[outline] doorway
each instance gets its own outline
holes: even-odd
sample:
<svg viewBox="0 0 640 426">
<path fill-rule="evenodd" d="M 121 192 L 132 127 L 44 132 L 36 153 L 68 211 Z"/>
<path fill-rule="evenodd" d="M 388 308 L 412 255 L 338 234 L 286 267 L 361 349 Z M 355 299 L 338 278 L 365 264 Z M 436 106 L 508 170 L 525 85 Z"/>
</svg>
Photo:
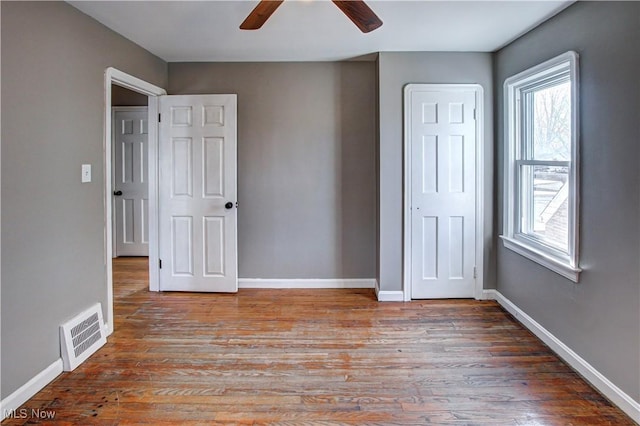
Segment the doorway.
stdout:
<svg viewBox="0 0 640 426">
<path fill-rule="evenodd" d="M 478 85 L 409 84 L 405 88 L 405 141 L 404 272 L 405 299 L 471 298 L 478 297 L 482 288 L 482 162 L 482 88 Z"/>
<path fill-rule="evenodd" d="M 147 155 L 148 191 L 148 221 L 149 291 L 158 291 L 158 268 L 153 266 L 158 264 L 157 201 L 158 197 L 157 190 L 158 177 L 157 168 L 158 160 L 157 153 L 158 139 L 157 130 L 158 116 L 157 97 L 167 94 L 165 90 L 131 75 L 111 67 L 105 71 L 104 97 L 105 101 L 104 108 L 104 151 L 103 158 L 105 175 L 104 184 L 105 228 L 105 268 L 107 287 L 107 308 L 106 312 L 107 334 L 111 334 L 113 330 L 114 318 L 114 309 L 113 302 L 114 298 L 112 257 L 114 252 L 113 203 L 114 190 L 113 183 L 112 155 L 113 151 L 112 135 L 113 129 L 112 102 L 112 89 L 116 87 L 126 89 L 147 98 L 148 114 L 148 151 Z"/>
</svg>

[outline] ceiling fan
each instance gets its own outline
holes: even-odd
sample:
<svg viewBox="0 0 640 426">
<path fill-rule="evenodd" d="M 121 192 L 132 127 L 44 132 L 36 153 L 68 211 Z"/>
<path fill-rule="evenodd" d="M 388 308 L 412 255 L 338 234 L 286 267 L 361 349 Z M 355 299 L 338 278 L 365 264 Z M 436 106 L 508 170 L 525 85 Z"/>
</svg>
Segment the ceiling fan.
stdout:
<svg viewBox="0 0 640 426">
<path fill-rule="evenodd" d="M 331 0 L 364 34 L 370 32 L 380 27 L 382 22 L 363 0 Z M 255 30 L 261 28 L 262 26 L 282 3 L 285 0 L 261 0 L 258 4 L 247 17 L 240 26 L 240 29 L 247 30 Z"/>
</svg>

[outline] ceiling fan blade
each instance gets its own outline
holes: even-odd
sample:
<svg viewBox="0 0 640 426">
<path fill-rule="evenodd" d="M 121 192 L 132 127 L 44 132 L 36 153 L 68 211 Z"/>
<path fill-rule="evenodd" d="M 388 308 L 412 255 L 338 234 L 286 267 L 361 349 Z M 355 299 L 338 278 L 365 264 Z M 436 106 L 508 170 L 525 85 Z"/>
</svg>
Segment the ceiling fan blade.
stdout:
<svg viewBox="0 0 640 426">
<path fill-rule="evenodd" d="M 333 0 L 333 3 L 364 33 L 370 32 L 380 27 L 383 23 L 380 19 L 367 5 L 363 0 Z"/>
<path fill-rule="evenodd" d="M 258 4 L 241 24 L 239 29 L 248 30 L 255 30 L 261 28 L 263 25 L 281 4 L 285 0 L 261 0 Z"/>
</svg>

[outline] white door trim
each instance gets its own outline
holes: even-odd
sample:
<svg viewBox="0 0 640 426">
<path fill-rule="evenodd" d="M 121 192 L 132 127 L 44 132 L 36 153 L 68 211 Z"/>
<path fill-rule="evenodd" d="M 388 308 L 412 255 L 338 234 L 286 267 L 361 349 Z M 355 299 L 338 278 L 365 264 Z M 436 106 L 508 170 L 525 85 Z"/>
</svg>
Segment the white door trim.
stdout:
<svg viewBox="0 0 640 426">
<path fill-rule="evenodd" d="M 105 269 L 107 288 L 107 310 L 106 314 L 107 334 L 111 334 L 113 330 L 113 276 L 112 265 L 113 243 L 112 184 L 112 123 L 111 86 L 115 84 L 145 95 L 149 97 L 148 105 L 149 117 L 148 123 L 149 129 L 148 139 L 149 169 L 149 275 L 150 291 L 158 291 L 158 222 L 157 218 L 158 186 L 158 122 L 157 117 L 158 113 L 157 96 L 166 95 L 166 90 L 117 69 L 110 67 L 105 70 L 104 97 L 104 139 L 103 143 L 104 195 L 104 212 Z"/>
<path fill-rule="evenodd" d="M 484 199 L 484 152 L 483 147 L 484 141 L 483 134 L 484 130 L 483 113 L 484 92 L 482 86 L 478 84 L 407 84 L 404 88 L 404 171 L 403 181 L 404 187 L 403 216 L 403 289 L 405 301 L 410 301 L 412 292 L 411 283 L 411 261 L 412 257 L 411 238 L 412 233 L 411 218 L 411 212 L 409 204 L 411 192 L 411 149 L 409 124 L 411 105 L 411 93 L 417 91 L 431 90 L 464 91 L 474 90 L 476 94 L 476 209 L 475 263 L 476 265 L 475 298 L 480 300 L 483 296 L 484 256 L 484 227 L 483 223 Z"/>
</svg>

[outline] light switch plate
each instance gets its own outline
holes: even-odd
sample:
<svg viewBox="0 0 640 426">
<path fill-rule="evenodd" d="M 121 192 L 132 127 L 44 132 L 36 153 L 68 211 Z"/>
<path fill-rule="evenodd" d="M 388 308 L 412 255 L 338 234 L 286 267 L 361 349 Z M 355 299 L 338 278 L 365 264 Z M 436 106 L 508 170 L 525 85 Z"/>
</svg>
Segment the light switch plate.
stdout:
<svg viewBox="0 0 640 426">
<path fill-rule="evenodd" d="M 82 183 L 86 183 L 91 182 L 91 164 L 83 164 L 82 167 L 82 172 L 81 181 Z"/>
</svg>

